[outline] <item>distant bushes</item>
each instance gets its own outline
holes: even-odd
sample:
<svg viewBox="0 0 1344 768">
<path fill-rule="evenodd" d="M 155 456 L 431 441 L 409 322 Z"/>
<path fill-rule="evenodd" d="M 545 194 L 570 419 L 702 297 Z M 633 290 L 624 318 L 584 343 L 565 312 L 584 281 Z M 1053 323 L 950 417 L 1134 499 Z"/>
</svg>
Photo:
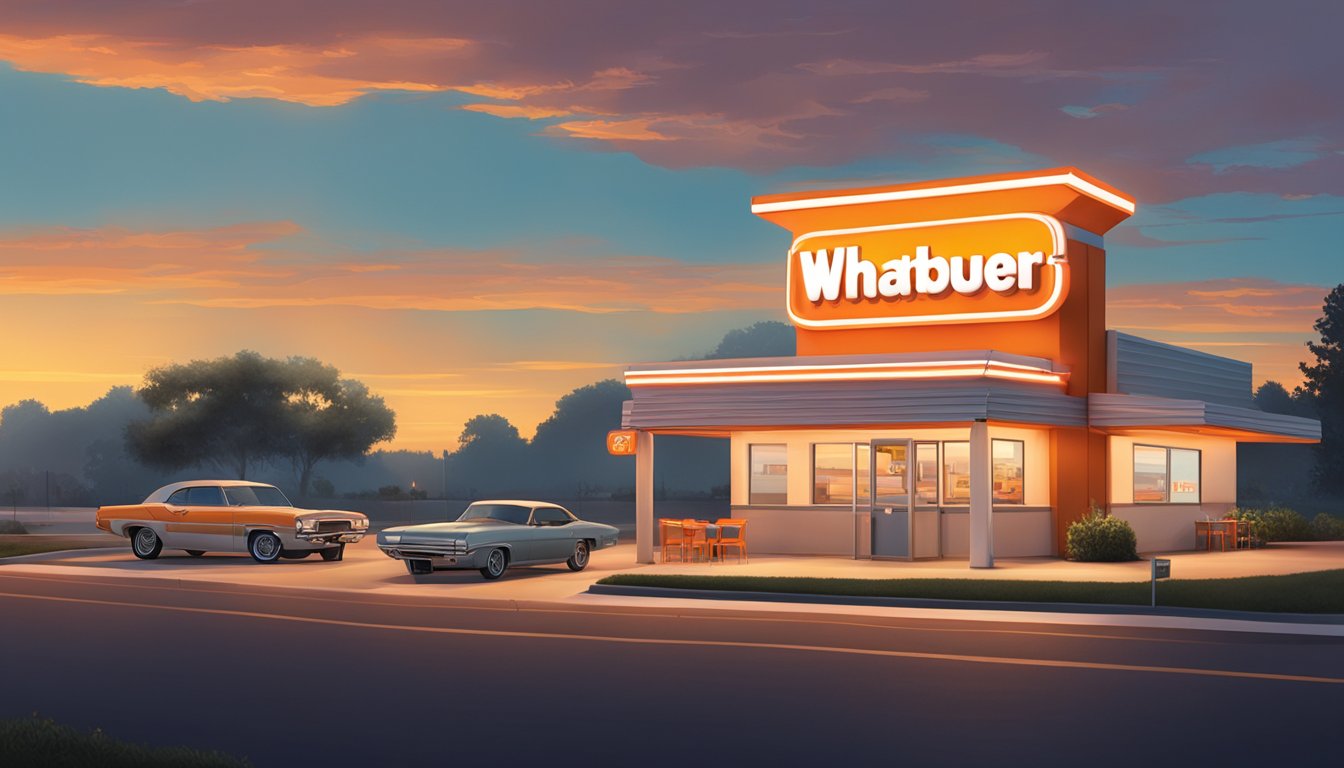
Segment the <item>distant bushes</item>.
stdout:
<svg viewBox="0 0 1344 768">
<path fill-rule="evenodd" d="M 0 535 L 8 535 L 25 534 L 29 532 L 19 521 L 12 520 L 0 520 Z"/>
<path fill-rule="evenodd" d="M 1280 506 L 1274 506 L 1265 509 L 1253 508 L 1235 508 L 1229 513 L 1230 517 L 1249 524 L 1253 538 L 1263 542 L 1300 541 L 1325 541 L 1344 540 L 1344 519 L 1325 513 L 1320 513 L 1310 520 L 1293 509 Z"/>
<path fill-rule="evenodd" d="M 1106 515 L 1098 506 L 1093 505 L 1088 515 L 1070 524 L 1066 532 L 1067 554 L 1070 559 L 1087 562 L 1115 562 L 1138 560 L 1136 535 L 1127 521 Z"/>
<path fill-rule="evenodd" d="M 153 747 L 116 740 L 97 730 L 88 733 L 42 718 L 33 717 L 13 720 L 0 720 L 0 764 L 15 766 L 97 766 L 109 768 L 246 768 L 252 763 L 218 752 L 210 752 L 181 747 Z"/>
</svg>

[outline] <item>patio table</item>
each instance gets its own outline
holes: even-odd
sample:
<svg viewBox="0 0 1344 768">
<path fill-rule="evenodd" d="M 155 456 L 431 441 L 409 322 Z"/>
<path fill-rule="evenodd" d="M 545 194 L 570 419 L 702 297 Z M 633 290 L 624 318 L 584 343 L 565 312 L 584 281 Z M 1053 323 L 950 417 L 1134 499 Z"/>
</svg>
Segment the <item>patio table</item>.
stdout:
<svg viewBox="0 0 1344 768">
<path fill-rule="evenodd" d="M 1212 538 L 1216 529 L 1222 531 L 1223 551 L 1226 551 L 1226 541 L 1229 536 L 1232 541 L 1232 549 L 1237 549 L 1237 527 L 1238 521 L 1234 519 L 1224 519 L 1220 520 L 1213 520 L 1195 521 L 1195 531 L 1197 543 L 1202 534 L 1204 539 L 1205 551 L 1211 550 Z"/>
</svg>

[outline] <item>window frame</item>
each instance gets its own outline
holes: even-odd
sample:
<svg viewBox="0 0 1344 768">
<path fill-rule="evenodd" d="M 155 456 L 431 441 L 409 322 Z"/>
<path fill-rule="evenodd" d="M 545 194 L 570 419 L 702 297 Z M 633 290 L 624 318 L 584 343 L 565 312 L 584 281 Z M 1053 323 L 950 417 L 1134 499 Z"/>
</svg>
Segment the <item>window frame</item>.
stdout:
<svg viewBox="0 0 1344 768">
<path fill-rule="evenodd" d="M 788 502 L 788 479 L 789 475 L 788 452 L 788 443 L 747 443 L 747 467 L 748 473 L 747 492 L 747 502 L 749 506 L 786 506 Z M 783 498 L 780 502 L 768 501 L 755 501 L 756 491 L 754 485 L 756 474 L 754 470 L 754 450 L 761 447 L 778 448 L 783 450 L 785 472 L 783 476 L 784 489 L 782 493 Z"/>
<path fill-rule="evenodd" d="M 1131 448 L 1131 503 L 1137 505 L 1202 506 L 1202 494 L 1203 490 L 1202 473 L 1203 468 L 1202 449 L 1134 442 Z M 1165 460 L 1164 467 L 1163 499 L 1159 501 L 1142 501 L 1138 499 L 1137 488 L 1137 453 L 1140 448 L 1163 451 Z M 1172 450 L 1184 451 L 1194 453 L 1196 457 L 1196 501 L 1171 501 L 1172 465 Z"/>
</svg>

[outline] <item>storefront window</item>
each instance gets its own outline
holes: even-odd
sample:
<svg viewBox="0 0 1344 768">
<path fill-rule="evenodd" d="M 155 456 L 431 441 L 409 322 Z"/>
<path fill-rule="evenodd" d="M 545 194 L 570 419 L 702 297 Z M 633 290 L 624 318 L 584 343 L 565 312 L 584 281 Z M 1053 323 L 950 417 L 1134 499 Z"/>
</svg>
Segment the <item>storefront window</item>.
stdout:
<svg viewBox="0 0 1344 768">
<path fill-rule="evenodd" d="M 995 439 L 991 441 L 992 487 L 992 504 L 1024 504 L 1024 441 Z M 943 503 L 950 505 L 964 505 L 970 503 L 970 463 L 968 442 L 943 442 Z"/>
<path fill-rule="evenodd" d="M 787 504 L 787 446 L 780 444 L 749 445 L 750 480 L 749 485 L 749 504 Z"/>
<path fill-rule="evenodd" d="M 1015 440 L 1004 440 L 994 439 L 991 444 L 993 488 L 993 504 L 1024 504 L 1024 442 Z"/>
<path fill-rule="evenodd" d="M 939 471 L 938 460 L 938 443 L 916 443 L 915 448 L 916 453 L 915 476 L 916 503 L 923 505 L 936 505 L 938 501 Z"/>
<path fill-rule="evenodd" d="M 943 442 L 943 503 L 951 505 L 970 504 L 969 442 Z"/>
<path fill-rule="evenodd" d="M 851 442 L 841 444 L 817 444 L 813 446 L 813 493 L 812 504 L 839 504 L 852 505 L 855 479 L 854 475 L 855 447 Z"/>
<path fill-rule="evenodd" d="M 1134 449 L 1133 497 L 1135 503 L 1200 503 L 1200 454 L 1198 450 L 1136 445 Z"/>
<path fill-rule="evenodd" d="M 1200 500 L 1200 452 L 1196 450 L 1171 448 L 1169 452 L 1170 456 L 1170 503 L 1189 503 L 1198 504 Z"/>
</svg>

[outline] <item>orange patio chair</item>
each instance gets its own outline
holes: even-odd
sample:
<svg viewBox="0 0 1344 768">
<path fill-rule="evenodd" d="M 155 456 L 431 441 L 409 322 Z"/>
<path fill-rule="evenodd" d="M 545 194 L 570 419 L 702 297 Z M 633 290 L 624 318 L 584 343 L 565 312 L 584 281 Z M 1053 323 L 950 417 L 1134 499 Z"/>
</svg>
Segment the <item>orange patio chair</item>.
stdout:
<svg viewBox="0 0 1344 768">
<path fill-rule="evenodd" d="M 706 523 L 688 519 L 682 522 L 682 528 L 684 532 L 684 548 L 690 555 L 690 559 L 694 562 L 697 552 L 703 552 L 707 562 L 711 556 L 710 544 L 707 535 L 708 529 Z"/>
<path fill-rule="evenodd" d="M 675 552 L 679 560 L 685 560 L 686 552 L 686 537 L 682 522 L 677 520 L 660 519 L 661 561 L 665 563 L 669 561 L 670 554 Z"/>
<path fill-rule="evenodd" d="M 713 541 L 714 549 L 722 560 L 728 548 L 736 548 L 738 552 L 738 562 L 749 561 L 745 532 L 748 520 L 744 519 L 718 519 L 715 524 L 719 527 L 719 536 Z M 733 535 L 729 535 L 730 529 Z"/>
</svg>

